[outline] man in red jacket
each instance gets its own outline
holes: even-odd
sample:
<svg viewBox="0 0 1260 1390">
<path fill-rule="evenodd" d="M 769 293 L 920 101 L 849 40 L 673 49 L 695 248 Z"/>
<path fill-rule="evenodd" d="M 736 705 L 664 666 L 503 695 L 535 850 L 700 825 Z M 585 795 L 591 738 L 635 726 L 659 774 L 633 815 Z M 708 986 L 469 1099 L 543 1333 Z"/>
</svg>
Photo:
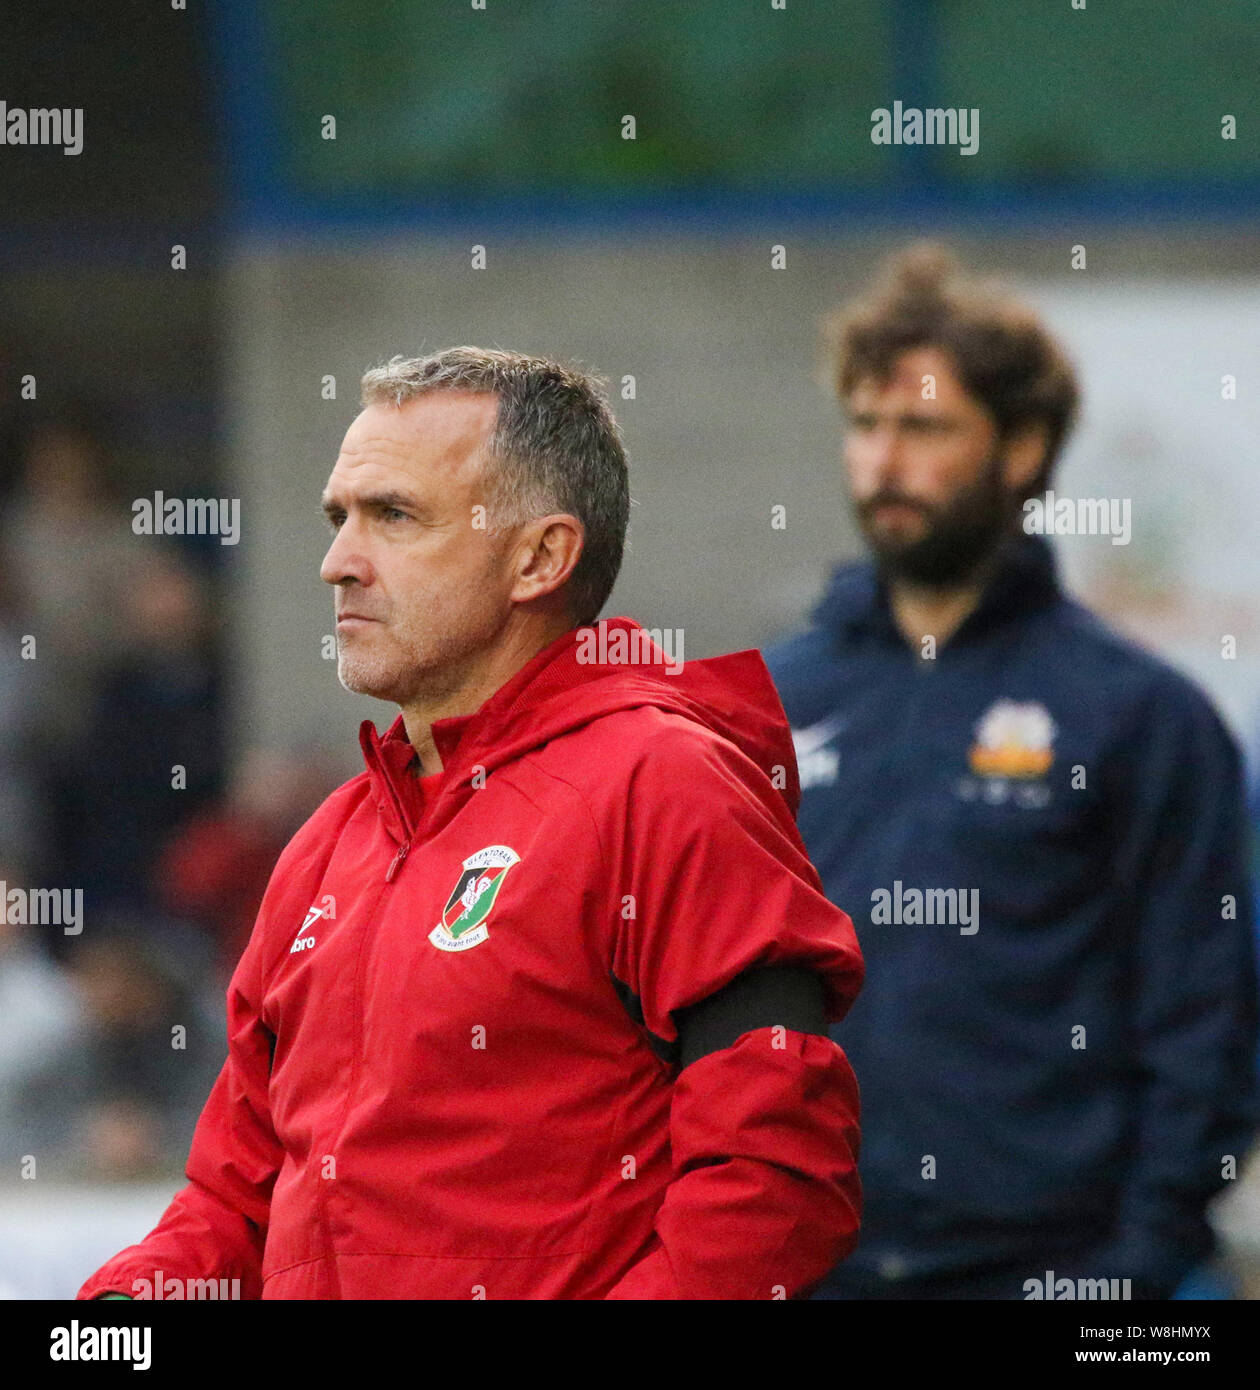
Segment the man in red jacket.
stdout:
<svg viewBox="0 0 1260 1390">
<path fill-rule="evenodd" d="M 108 1262 L 79 1291 L 82 1299 L 206 1281 L 239 1279 L 242 1296 L 273 1298 L 782 1298 L 806 1293 L 856 1244 L 860 1205 L 857 1084 L 826 1023 L 843 1017 L 861 984 L 862 962 L 849 918 L 825 899 L 793 822 L 799 792 L 789 730 L 762 659 L 753 651 L 688 664 L 625 617 L 595 622 L 619 570 L 628 510 L 625 452 L 605 400 L 592 379 L 538 358 L 462 347 L 372 370 L 323 497 L 333 536 L 321 574 L 336 590 L 339 678 L 347 688 L 396 703 L 402 712 L 383 739 L 367 721 L 360 736 L 367 769 L 326 801 L 283 851 L 228 994 L 229 1055 L 196 1129 L 184 1186 L 152 1233 Z"/>
</svg>

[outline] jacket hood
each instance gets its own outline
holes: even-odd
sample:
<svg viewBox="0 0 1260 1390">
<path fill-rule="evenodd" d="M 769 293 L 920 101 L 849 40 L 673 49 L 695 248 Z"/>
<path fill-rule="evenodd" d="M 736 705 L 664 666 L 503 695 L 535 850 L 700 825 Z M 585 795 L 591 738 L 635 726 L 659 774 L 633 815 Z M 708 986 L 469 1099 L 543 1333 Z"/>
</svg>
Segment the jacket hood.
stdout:
<svg viewBox="0 0 1260 1390">
<path fill-rule="evenodd" d="M 567 733 L 610 713 L 645 706 L 667 710 L 693 720 L 738 746 L 768 777 L 783 768 L 785 800 L 794 816 L 801 796 L 788 720 L 762 656 L 755 649 L 676 664 L 639 623 L 621 616 L 569 631 L 541 651 L 472 715 L 435 721 L 431 731 L 445 770 L 431 812 L 433 828 L 446 822 L 473 791 L 471 772 L 479 768 L 488 773 Z M 400 715 L 382 738 L 370 720 L 361 724 L 360 741 L 377 802 L 396 840 L 412 838 L 419 815 L 419 796 L 408 768 L 414 756 Z"/>
</svg>

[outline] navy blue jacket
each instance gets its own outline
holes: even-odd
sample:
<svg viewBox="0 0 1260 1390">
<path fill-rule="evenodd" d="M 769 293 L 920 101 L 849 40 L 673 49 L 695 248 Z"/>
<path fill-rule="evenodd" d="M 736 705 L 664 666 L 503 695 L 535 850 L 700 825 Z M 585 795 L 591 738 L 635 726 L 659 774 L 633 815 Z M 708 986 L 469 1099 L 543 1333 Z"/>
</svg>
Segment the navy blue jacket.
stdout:
<svg viewBox="0 0 1260 1390">
<path fill-rule="evenodd" d="M 795 734 L 804 790 L 799 825 L 830 898 L 853 917 L 866 960 L 866 985 L 847 1019 L 831 1031 L 853 1063 L 862 1092 L 864 1231 L 853 1265 L 914 1278 L 1086 1243 L 1097 1253 L 1085 1275 L 1132 1277 L 1137 1287 L 1166 1294 L 1211 1245 L 1203 1209 L 1235 1159 L 1239 1170 L 1256 1128 L 1256 956 L 1239 749 L 1202 692 L 1166 664 L 1118 635 L 1060 590 L 1050 547 L 1038 537 L 1012 539 L 980 604 L 932 660 L 921 660 L 895 627 L 885 593 L 870 563 L 839 567 L 807 630 L 765 652 Z"/>
</svg>

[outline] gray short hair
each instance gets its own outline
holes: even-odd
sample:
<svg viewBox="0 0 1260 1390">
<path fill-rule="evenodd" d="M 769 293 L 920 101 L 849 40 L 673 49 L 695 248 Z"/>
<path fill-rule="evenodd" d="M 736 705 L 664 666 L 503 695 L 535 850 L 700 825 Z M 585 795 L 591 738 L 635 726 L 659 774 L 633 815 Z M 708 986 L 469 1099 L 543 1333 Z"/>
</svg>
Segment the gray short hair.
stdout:
<svg viewBox="0 0 1260 1390">
<path fill-rule="evenodd" d="M 572 514 L 582 522 L 585 532 L 584 550 L 567 585 L 571 611 L 578 626 L 594 622 L 611 592 L 620 569 L 629 514 L 628 465 L 620 430 L 610 410 L 602 379 L 552 360 L 462 345 L 420 358 L 396 357 L 364 374 L 361 385 L 362 405 L 390 403 L 398 407 L 419 396 L 441 390 L 491 394 L 498 398 L 497 418 L 487 449 L 496 466 L 490 508 L 497 524 L 516 525 L 557 511 Z"/>
</svg>

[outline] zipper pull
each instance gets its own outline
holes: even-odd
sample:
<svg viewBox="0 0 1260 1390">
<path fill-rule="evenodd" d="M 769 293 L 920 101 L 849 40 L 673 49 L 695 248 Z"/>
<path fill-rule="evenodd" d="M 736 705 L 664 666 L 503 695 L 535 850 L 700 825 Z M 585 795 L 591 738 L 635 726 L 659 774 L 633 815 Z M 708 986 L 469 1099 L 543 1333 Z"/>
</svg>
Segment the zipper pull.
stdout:
<svg viewBox="0 0 1260 1390">
<path fill-rule="evenodd" d="M 406 857 L 410 847 L 410 839 L 401 844 L 386 874 L 386 882 L 392 882 Z"/>
</svg>

